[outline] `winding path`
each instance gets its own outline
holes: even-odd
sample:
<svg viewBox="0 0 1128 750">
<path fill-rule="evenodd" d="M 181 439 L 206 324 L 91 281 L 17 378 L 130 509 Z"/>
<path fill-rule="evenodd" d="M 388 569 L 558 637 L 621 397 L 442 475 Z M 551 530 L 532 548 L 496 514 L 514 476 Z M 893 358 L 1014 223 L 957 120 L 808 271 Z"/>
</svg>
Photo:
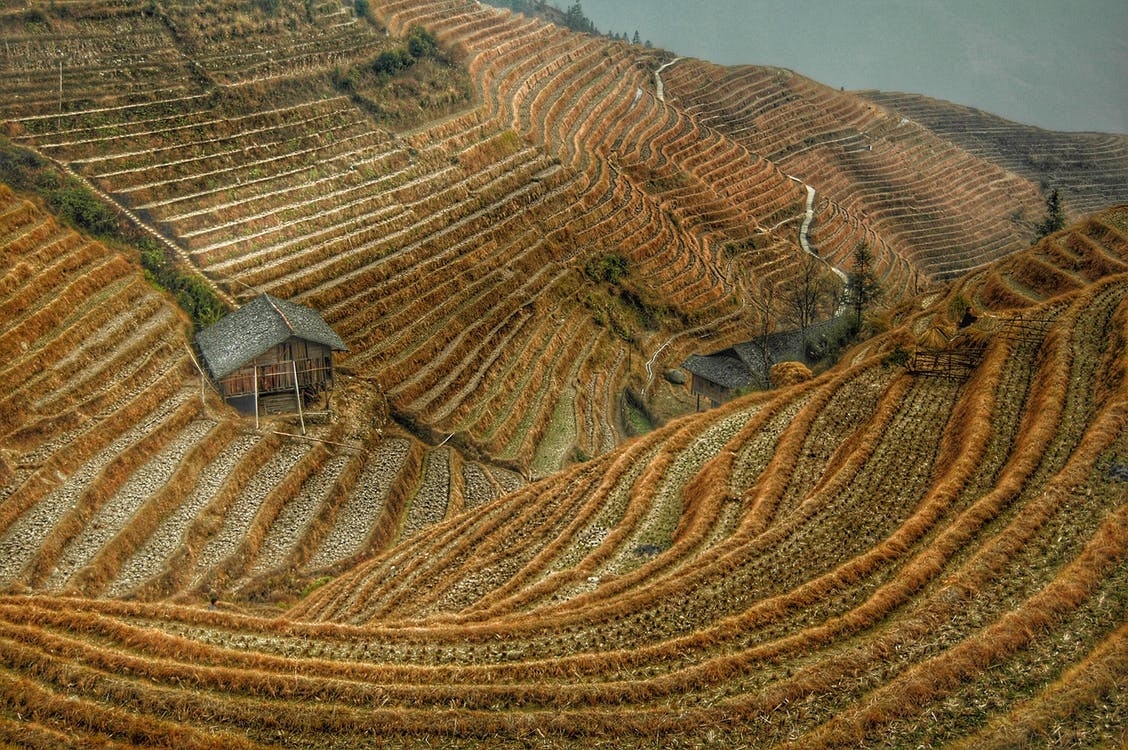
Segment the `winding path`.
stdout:
<svg viewBox="0 0 1128 750">
<path fill-rule="evenodd" d="M 656 97 L 660 102 L 665 103 L 664 94 L 664 86 L 661 77 L 661 72 L 670 67 L 683 58 L 681 57 L 677 57 L 657 68 L 654 73 L 656 86 Z"/>
<path fill-rule="evenodd" d="M 807 194 L 804 219 L 800 229 L 799 244 L 805 252 L 825 263 L 841 280 L 844 284 L 848 284 L 848 276 L 844 271 L 826 261 L 813 251 L 809 243 L 808 236 L 809 229 L 814 217 L 814 202 L 816 191 L 812 186 L 793 176 L 788 175 L 789 179 L 799 183 L 805 187 Z"/>
</svg>

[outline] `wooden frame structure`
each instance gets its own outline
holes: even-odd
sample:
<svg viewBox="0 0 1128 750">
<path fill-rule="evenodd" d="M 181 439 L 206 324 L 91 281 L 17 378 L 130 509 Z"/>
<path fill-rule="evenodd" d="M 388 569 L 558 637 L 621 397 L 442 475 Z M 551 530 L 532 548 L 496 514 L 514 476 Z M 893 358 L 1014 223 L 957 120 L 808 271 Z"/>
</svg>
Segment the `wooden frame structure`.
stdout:
<svg viewBox="0 0 1128 750">
<path fill-rule="evenodd" d="M 949 348 L 935 350 L 919 349 L 914 353 L 907 366 L 908 371 L 913 374 L 941 377 L 949 380 L 958 381 L 966 379 L 982 360 L 986 346 L 982 341 L 969 341 L 966 337 L 956 336 Z M 999 338 L 1012 341 L 1040 342 L 1053 322 L 1050 318 L 1034 317 L 1020 313 L 998 320 L 992 329 Z"/>
<path fill-rule="evenodd" d="M 741 393 L 750 389 L 756 385 L 757 381 L 748 362 L 741 358 L 734 346 L 711 355 L 692 355 L 682 364 L 682 368 L 690 373 L 690 392 L 697 397 L 697 410 L 701 409 L 701 397 L 704 396 L 714 408 L 732 399 Z"/>
<path fill-rule="evenodd" d="M 980 346 L 963 346 L 955 348 L 940 350 L 917 350 L 908 363 L 907 370 L 912 374 L 939 377 L 953 381 L 966 380 L 982 360 L 984 348 Z"/>
</svg>

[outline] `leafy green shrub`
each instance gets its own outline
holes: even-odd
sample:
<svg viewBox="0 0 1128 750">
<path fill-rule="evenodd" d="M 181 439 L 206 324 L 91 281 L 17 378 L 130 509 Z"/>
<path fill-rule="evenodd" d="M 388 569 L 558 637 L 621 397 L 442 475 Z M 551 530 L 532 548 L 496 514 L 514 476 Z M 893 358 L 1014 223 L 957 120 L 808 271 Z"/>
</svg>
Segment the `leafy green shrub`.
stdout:
<svg viewBox="0 0 1128 750">
<path fill-rule="evenodd" d="M 330 75 L 331 81 L 334 87 L 338 90 L 345 93 L 352 92 L 355 88 L 355 78 L 352 70 L 346 71 L 341 69 L 340 66 L 335 66 Z"/>
<path fill-rule="evenodd" d="M 75 228 L 97 237 L 112 238 L 117 235 L 117 219 L 114 212 L 99 198 L 80 183 L 72 179 L 48 195 L 48 203 L 52 211 L 66 223 Z"/>
<path fill-rule="evenodd" d="M 887 368 L 892 367 L 905 367 L 911 359 L 912 353 L 906 348 L 902 344 L 898 343 L 893 350 L 882 359 L 882 365 Z"/>
<path fill-rule="evenodd" d="M 408 30 L 407 41 L 407 50 L 411 57 L 417 60 L 427 57 L 439 57 L 439 47 L 437 38 L 422 26 L 414 25 Z"/>
<path fill-rule="evenodd" d="M 407 35 L 406 48 L 399 48 L 382 52 L 374 59 L 371 65 L 373 71 L 379 75 L 390 77 L 414 65 L 417 61 L 429 58 L 444 62 L 448 62 L 441 52 L 439 47 L 437 38 L 423 27 L 417 25 L 410 28 Z"/>
<path fill-rule="evenodd" d="M 13 146 L 5 140 L 0 140 L 0 181 L 6 184 L 14 190 L 20 192 L 38 192 L 38 180 L 40 171 L 46 166 L 46 162 L 34 152 Z"/>
<path fill-rule="evenodd" d="M 830 325 L 822 327 L 816 332 L 810 332 L 804 337 L 805 357 L 806 361 L 814 370 L 821 372 L 836 363 L 844 350 L 857 336 L 860 331 L 860 325 L 853 315 L 840 315 Z"/>
<path fill-rule="evenodd" d="M 139 245 L 142 266 L 145 276 L 152 284 L 171 293 L 175 298 L 178 304 L 191 318 L 197 330 L 207 327 L 220 319 L 227 311 L 226 307 L 203 280 L 194 273 L 186 272 L 168 258 L 165 252 L 152 239 L 144 239 Z"/>
<path fill-rule="evenodd" d="M 122 239 L 115 211 L 78 180 L 61 174 L 47 161 L 34 152 L 14 145 L 0 138 L 0 181 L 19 192 L 36 194 L 42 198 L 50 211 L 68 226 L 101 239 Z"/>
<path fill-rule="evenodd" d="M 617 285 L 625 278 L 629 270 L 627 258 L 619 253 L 611 253 L 586 261 L 584 268 L 585 274 L 594 281 Z"/>
<path fill-rule="evenodd" d="M 414 64 L 415 60 L 405 49 L 395 49 L 380 53 L 372 62 L 372 70 L 379 75 L 391 77 Z"/>
</svg>

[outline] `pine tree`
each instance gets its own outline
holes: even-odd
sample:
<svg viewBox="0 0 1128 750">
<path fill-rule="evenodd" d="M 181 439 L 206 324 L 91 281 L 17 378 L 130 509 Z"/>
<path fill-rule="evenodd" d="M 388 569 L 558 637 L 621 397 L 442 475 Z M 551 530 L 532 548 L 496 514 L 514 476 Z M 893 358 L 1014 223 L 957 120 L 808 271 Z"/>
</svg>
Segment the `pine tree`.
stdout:
<svg viewBox="0 0 1128 750">
<path fill-rule="evenodd" d="M 1046 198 L 1047 215 L 1036 227 L 1036 234 L 1037 238 L 1041 238 L 1060 230 L 1065 227 L 1065 215 L 1061 203 L 1059 192 L 1056 187 Z"/>
<path fill-rule="evenodd" d="M 868 305 L 876 301 L 881 295 L 881 288 L 873 269 L 873 256 L 867 245 L 863 242 L 859 242 L 854 251 L 854 264 L 849 276 L 849 286 L 857 323 L 860 327 L 863 313 Z"/>
<path fill-rule="evenodd" d="M 593 22 L 585 16 L 580 2 L 576 2 L 568 7 L 565 13 L 565 25 L 569 28 L 575 31 L 591 33 L 595 33 L 595 28 Z"/>
</svg>

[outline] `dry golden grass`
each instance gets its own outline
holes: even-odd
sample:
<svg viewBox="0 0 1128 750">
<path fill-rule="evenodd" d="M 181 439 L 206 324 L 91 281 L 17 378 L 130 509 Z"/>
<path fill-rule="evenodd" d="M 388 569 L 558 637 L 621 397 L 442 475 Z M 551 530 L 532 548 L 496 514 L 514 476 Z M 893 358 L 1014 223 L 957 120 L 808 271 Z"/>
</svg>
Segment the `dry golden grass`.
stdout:
<svg viewBox="0 0 1128 750">
<path fill-rule="evenodd" d="M 801 363 L 795 362 L 784 362 L 775 364 L 771 369 L 771 382 L 773 387 L 779 388 L 792 386 L 805 381 L 811 378 L 812 374 L 809 368 Z"/>
<path fill-rule="evenodd" d="M 904 199 L 850 179 L 851 160 L 869 159 L 879 180 L 923 197 L 944 237 L 1002 256 L 1026 242 L 1009 217 L 1029 204 L 1033 187 L 847 95 L 770 68 L 722 71 L 692 60 L 668 67 L 667 103 L 652 88 L 662 53 L 569 33 L 478 4 L 441 0 L 370 3 L 395 35 L 420 22 L 465 54 L 481 105 L 406 133 L 380 132 L 343 97 L 322 103 L 332 62 L 362 58 L 377 33 L 342 3 L 265 8 L 208 0 L 209 26 L 189 27 L 201 9 L 175 5 L 155 29 L 141 4 L 82 5 L 82 24 L 47 8 L 42 39 L 101 39 L 67 81 L 90 87 L 91 101 L 60 117 L 9 116 L 8 131 L 89 175 L 120 203 L 153 202 L 144 219 L 189 247 L 214 233 L 233 242 L 191 258 L 323 308 L 351 345 L 338 389 L 300 447 L 287 421 L 268 421 L 261 434 L 199 387 L 182 318 L 129 337 L 171 302 L 142 284 L 128 257 L 69 234 L 33 204 L 0 187 L 0 386 L 0 551 L 30 556 L 20 570 L 0 559 L 0 743 L 32 747 L 260 747 L 919 746 L 1122 741 L 1128 541 L 1128 209 L 1116 206 L 920 299 L 910 290 L 970 260 L 903 220 Z M 593 455 L 486 503 L 471 502 L 465 467 L 527 469 L 564 392 L 575 395 L 577 446 L 603 450 L 597 422 L 612 420 L 618 393 L 699 346 L 727 344 L 742 334 L 741 297 L 760 276 L 787 284 L 800 256 L 794 233 L 805 195 L 791 174 L 819 176 L 815 238 L 833 261 L 870 242 L 893 299 L 887 330 L 818 378 L 792 364 L 775 369 L 777 389 L 676 419 L 604 455 Z M 169 92 L 212 92 L 204 99 L 136 90 L 130 104 L 95 80 L 121 50 L 103 32 L 109 23 L 136 23 L 156 50 L 184 52 L 196 67 L 168 76 Z M 189 425 L 202 435 L 74 572 L 62 597 L 41 591 L 66 552 Z M 950 348 L 973 337 L 980 359 L 953 379 L 904 369 L 894 355 L 911 346 Z M 354 498 L 373 504 L 330 569 L 309 569 Z M 299 74 L 272 78 L 272 63 L 250 40 L 273 48 Z M 446 518 L 419 529 L 413 525 L 423 502 L 441 504 Z M 599 262 L 621 254 L 624 273 L 600 276 Z M 102 375 L 74 382 L 103 356 Z M 146 554 L 144 576 L 122 578 Z M 0 33 L 28 22 L 8 13 Z M 966 307 L 982 322 L 958 329 Z M 1040 323 L 1014 334 L 1017 316 Z"/>
</svg>

